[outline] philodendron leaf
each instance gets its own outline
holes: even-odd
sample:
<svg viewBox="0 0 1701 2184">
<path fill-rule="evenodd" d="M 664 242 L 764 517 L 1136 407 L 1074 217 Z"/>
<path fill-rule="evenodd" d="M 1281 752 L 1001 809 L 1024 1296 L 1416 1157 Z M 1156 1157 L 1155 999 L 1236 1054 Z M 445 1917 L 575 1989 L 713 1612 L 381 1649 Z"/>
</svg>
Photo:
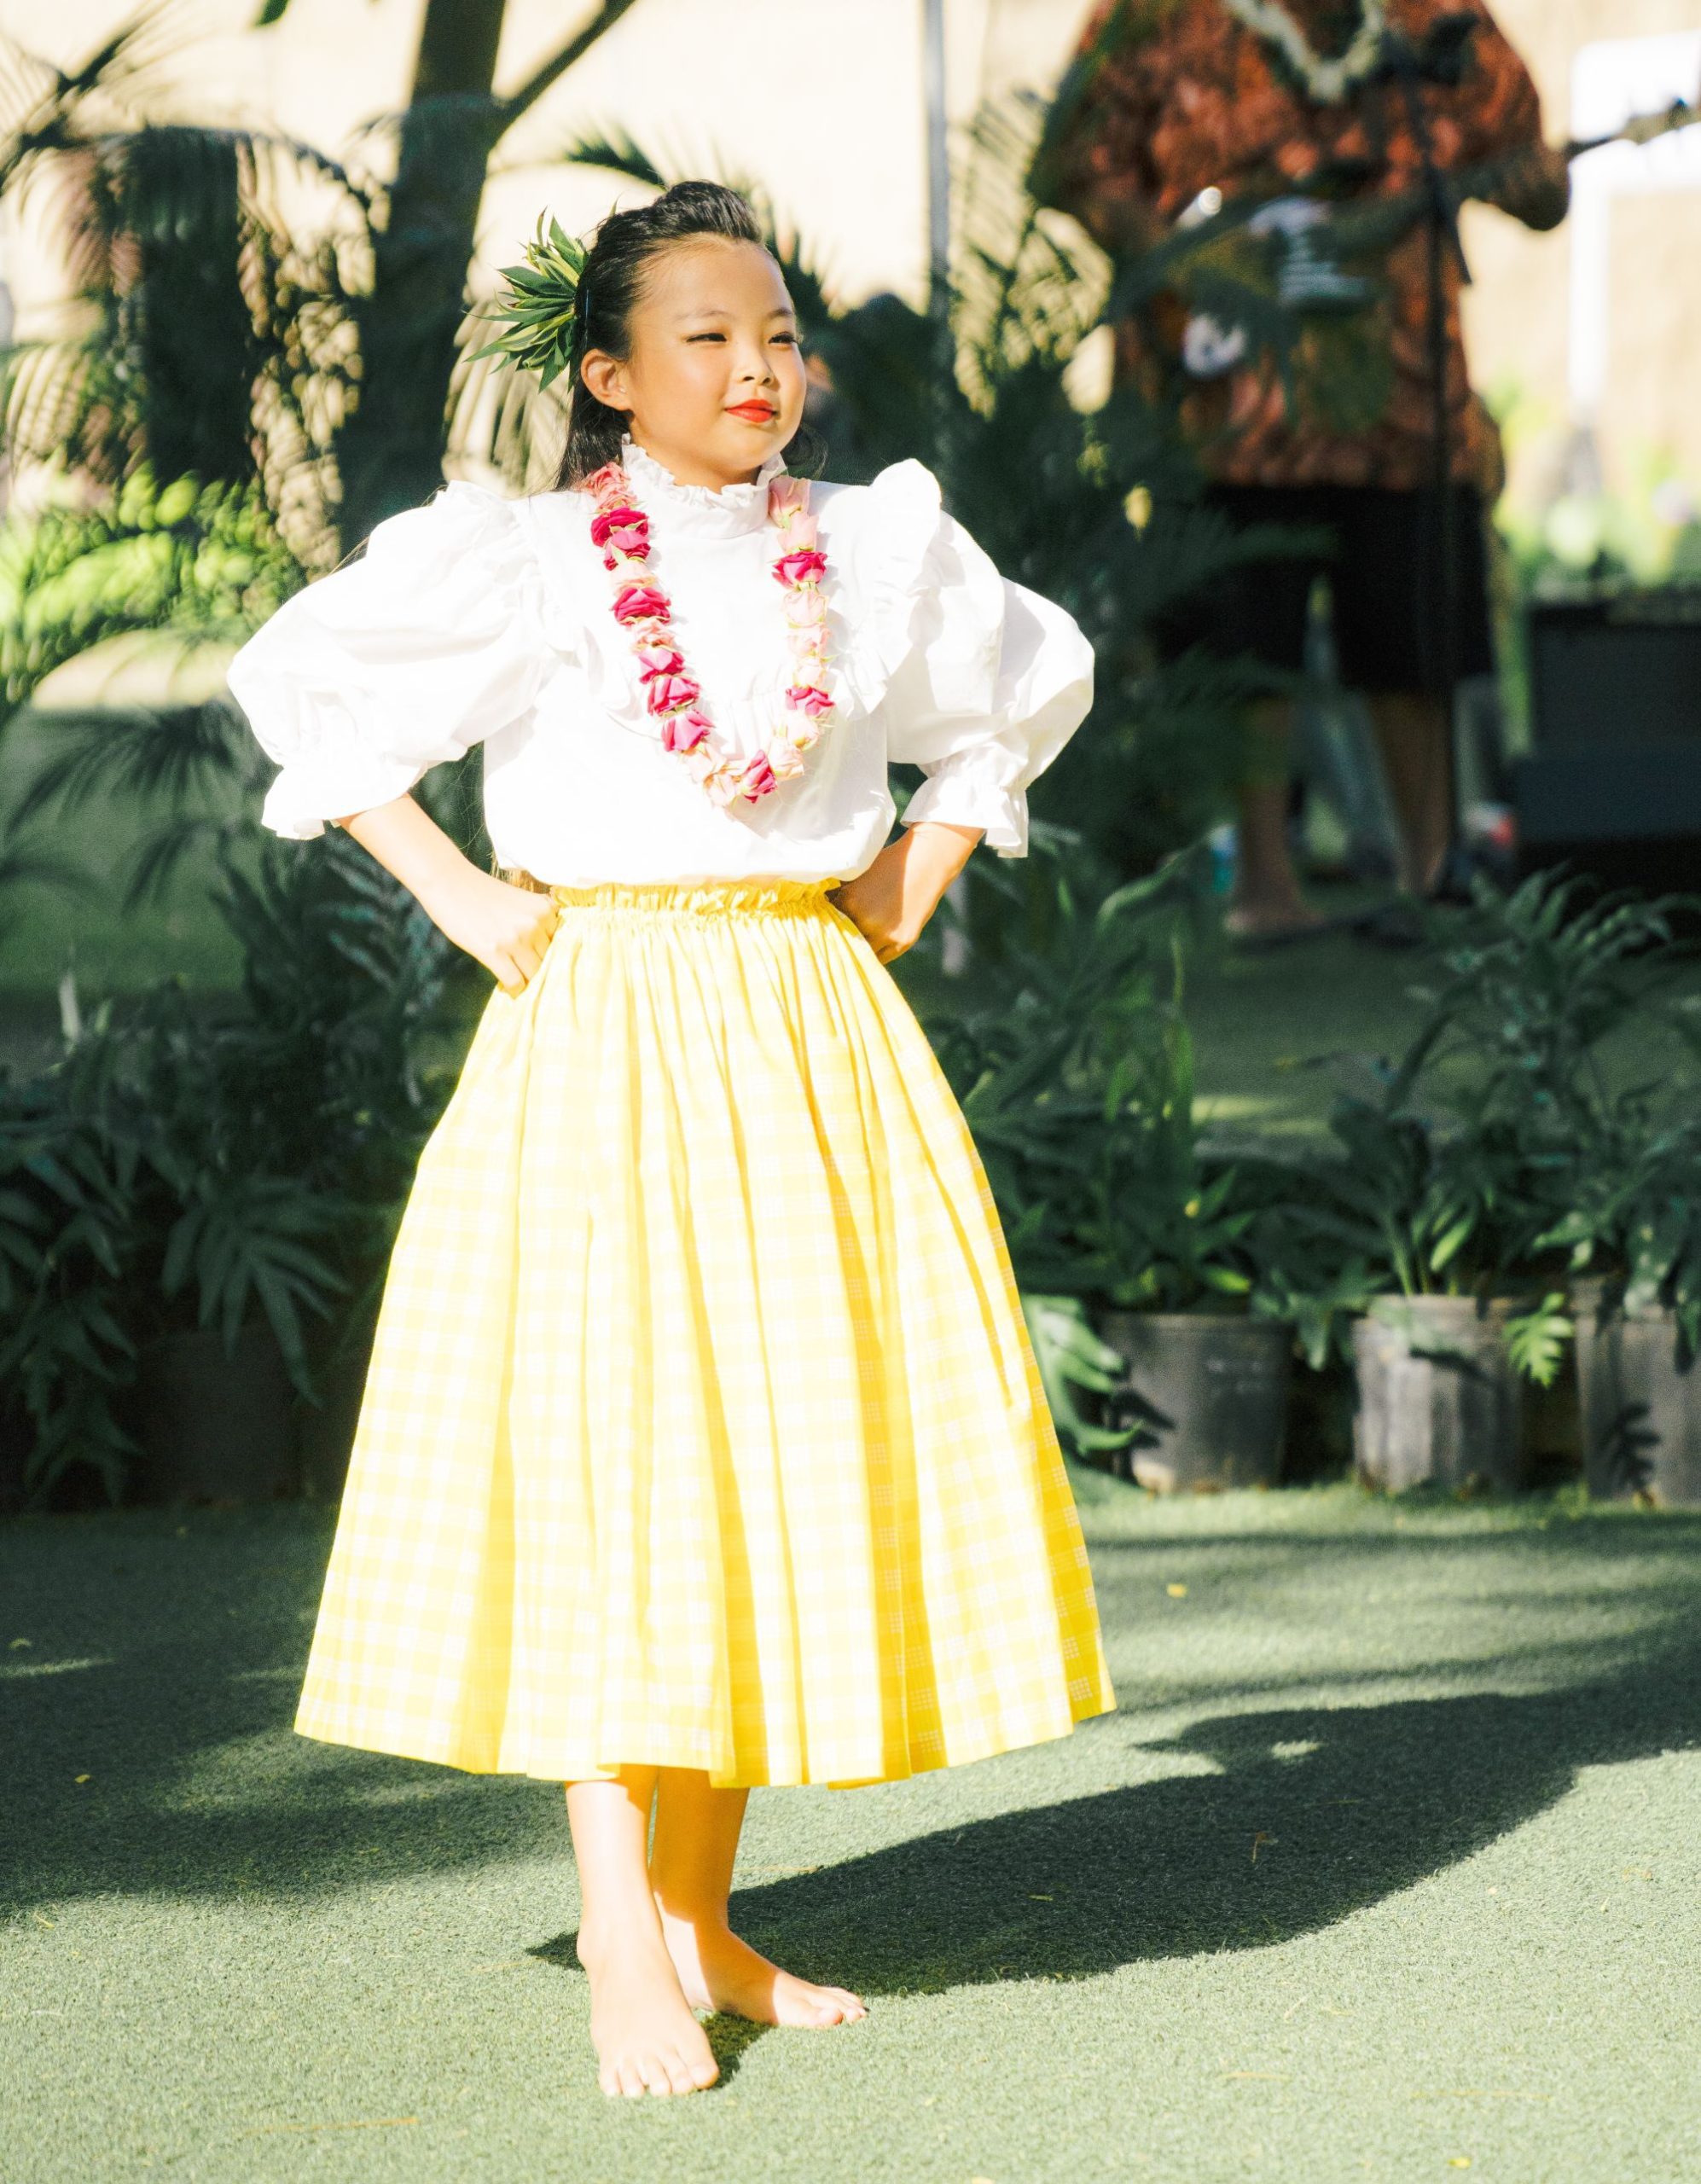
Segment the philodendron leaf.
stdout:
<svg viewBox="0 0 1701 2184">
<path fill-rule="evenodd" d="M 1565 1312 L 1565 1299 L 1562 1292 L 1553 1292 L 1527 1313 L 1509 1317 L 1505 1328 L 1506 1347 L 1513 1367 L 1522 1374 L 1543 1386 L 1551 1385 L 1556 1379 L 1566 1345 L 1575 1333 L 1574 1322 Z"/>
<path fill-rule="evenodd" d="M 1098 1393 L 1108 1392 L 1120 1377 L 1121 1362 L 1118 1353 L 1098 1336 L 1088 1322 L 1084 1304 L 1077 1297 L 1021 1293 L 1020 1300 L 1046 1397 L 1059 1438 L 1077 1453 L 1124 1448 L 1140 1430 L 1137 1424 L 1121 1430 L 1096 1426 L 1083 1416 L 1073 1397 L 1077 1385 Z"/>
</svg>

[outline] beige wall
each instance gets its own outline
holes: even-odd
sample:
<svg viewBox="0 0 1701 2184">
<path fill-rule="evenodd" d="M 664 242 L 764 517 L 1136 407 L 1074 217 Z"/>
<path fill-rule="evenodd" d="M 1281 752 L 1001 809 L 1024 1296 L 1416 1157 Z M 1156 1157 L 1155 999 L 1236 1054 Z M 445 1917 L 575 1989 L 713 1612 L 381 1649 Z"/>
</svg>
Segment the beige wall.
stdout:
<svg viewBox="0 0 1701 2184">
<path fill-rule="evenodd" d="M 806 239 L 844 301 L 888 286 L 919 299 L 926 274 L 926 182 L 920 87 L 920 0 L 638 0 L 630 15 L 558 86 L 504 148 L 485 203 L 485 256 L 489 265 L 508 261 L 545 204 L 572 229 L 583 229 L 625 196 L 607 177 L 553 166 L 554 150 L 583 130 L 621 127 L 667 165 L 721 163 L 762 179 Z M 265 122 L 342 151 L 362 121 L 400 101 L 423 0 L 296 0 L 280 29 L 248 32 L 257 0 L 186 0 L 177 18 L 198 33 L 160 73 L 182 113 Z M 1701 486 L 1701 416 L 1689 361 L 1701 346 L 1701 193 L 1623 201 L 1614 212 L 1609 402 L 1600 439 L 1610 478 L 1627 480 L 1646 450 L 1668 446 Z M 1465 231 L 1477 282 L 1467 300 L 1467 332 L 1480 384 L 1518 383 L 1537 428 L 1514 448 L 1514 491 L 1538 492 L 1565 433 L 1570 245 L 1566 230 L 1536 237 L 1492 210 L 1469 212 Z M 1087 14 L 1089 0 L 948 0 L 951 107 L 966 117 L 983 89 L 1053 82 Z M 1497 0 L 1501 22 L 1528 58 L 1543 96 L 1549 136 L 1566 133 L 1571 57 L 1585 42 L 1701 27 L 1701 0 Z M 132 12 L 126 0 L 0 0 L 0 30 L 67 63 Z M 498 82 L 512 85 L 588 10 L 589 0 L 510 0 Z M 0 261 L 26 317 L 55 286 L 40 225 L 8 215 L 0 229 Z"/>
<path fill-rule="evenodd" d="M 1619 200 L 1612 212 L 1611 364 L 1599 438 L 1607 483 L 1631 486 L 1646 458 L 1668 451 L 1692 486 L 1701 491 L 1701 416 L 1692 360 L 1701 350 L 1701 190 Z M 1527 500 L 1547 491 L 1565 432 L 1571 242 L 1568 228 L 1535 236 L 1490 208 L 1469 210 L 1463 231 L 1476 282 L 1466 307 L 1467 337 L 1477 382 L 1486 387 L 1515 380 L 1526 392 L 1535 431 L 1514 447 L 1511 492 Z M 1542 97 L 1547 135 L 1556 142 L 1569 135 L 1571 63 L 1579 48 L 1598 40 L 1649 37 L 1701 28 L 1701 0 L 1495 0 L 1496 18 L 1528 61 Z"/>
</svg>

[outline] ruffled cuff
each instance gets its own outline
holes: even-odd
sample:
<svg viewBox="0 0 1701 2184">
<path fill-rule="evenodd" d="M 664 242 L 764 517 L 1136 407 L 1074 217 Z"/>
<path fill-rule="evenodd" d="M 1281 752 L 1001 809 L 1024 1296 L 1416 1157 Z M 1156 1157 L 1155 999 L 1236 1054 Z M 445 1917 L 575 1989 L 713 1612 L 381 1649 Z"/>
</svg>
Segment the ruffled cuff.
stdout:
<svg viewBox="0 0 1701 2184">
<path fill-rule="evenodd" d="M 1025 791 L 1013 782 L 1021 765 L 1020 755 L 1000 746 L 984 746 L 960 752 L 928 770 L 928 778 L 910 797 L 901 818 L 905 827 L 929 820 L 984 829 L 984 845 L 1004 857 L 1026 856 L 1028 846 L 1028 806 Z"/>
<path fill-rule="evenodd" d="M 327 824 L 385 804 L 409 792 L 427 769 L 352 749 L 333 764 L 320 767 L 311 763 L 286 765 L 274 779 L 261 805 L 260 823 L 286 839 L 312 840 L 324 832 Z"/>
</svg>

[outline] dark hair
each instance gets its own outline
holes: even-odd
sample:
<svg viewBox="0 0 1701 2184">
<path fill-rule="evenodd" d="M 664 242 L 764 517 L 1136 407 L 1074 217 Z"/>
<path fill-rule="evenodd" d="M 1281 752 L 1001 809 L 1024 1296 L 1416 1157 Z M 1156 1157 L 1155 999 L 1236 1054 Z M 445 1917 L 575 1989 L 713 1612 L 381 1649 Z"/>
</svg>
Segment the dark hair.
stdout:
<svg viewBox="0 0 1701 2184">
<path fill-rule="evenodd" d="M 627 415 L 599 402 L 581 382 L 579 363 L 590 349 L 624 357 L 629 351 L 630 317 L 640 297 L 644 269 L 651 258 L 676 241 L 707 235 L 768 247 L 753 208 L 741 194 L 712 181 L 692 180 L 675 183 L 647 205 L 608 214 L 598 225 L 578 282 L 567 440 L 555 482 L 557 490 L 577 485 L 604 464 L 618 457 L 622 436 L 630 428 Z M 798 474 L 816 474 L 825 451 L 814 429 L 802 424 L 786 450 L 788 470 Z"/>
</svg>

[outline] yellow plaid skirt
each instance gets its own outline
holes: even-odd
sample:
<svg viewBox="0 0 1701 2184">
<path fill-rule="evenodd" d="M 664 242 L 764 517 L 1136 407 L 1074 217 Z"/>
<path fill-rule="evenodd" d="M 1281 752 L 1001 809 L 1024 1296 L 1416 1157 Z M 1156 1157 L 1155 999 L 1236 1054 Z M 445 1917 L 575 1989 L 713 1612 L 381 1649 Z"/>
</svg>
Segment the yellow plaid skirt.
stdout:
<svg viewBox="0 0 1701 2184">
<path fill-rule="evenodd" d="M 571 1780 L 642 1763 L 704 1769 L 716 1785 L 867 1784 L 1036 1743 L 1114 1707 L 1084 1545 L 984 1170 L 949 1083 L 899 987 L 823 880 L 552 886 L 561 914 L 537 973 L 519 996 L 493 988 L 448 1105 L 424 1149 L 392 1253 L 295 1728 L 309 1738 L 460 1767 Z"/>
</svg>

